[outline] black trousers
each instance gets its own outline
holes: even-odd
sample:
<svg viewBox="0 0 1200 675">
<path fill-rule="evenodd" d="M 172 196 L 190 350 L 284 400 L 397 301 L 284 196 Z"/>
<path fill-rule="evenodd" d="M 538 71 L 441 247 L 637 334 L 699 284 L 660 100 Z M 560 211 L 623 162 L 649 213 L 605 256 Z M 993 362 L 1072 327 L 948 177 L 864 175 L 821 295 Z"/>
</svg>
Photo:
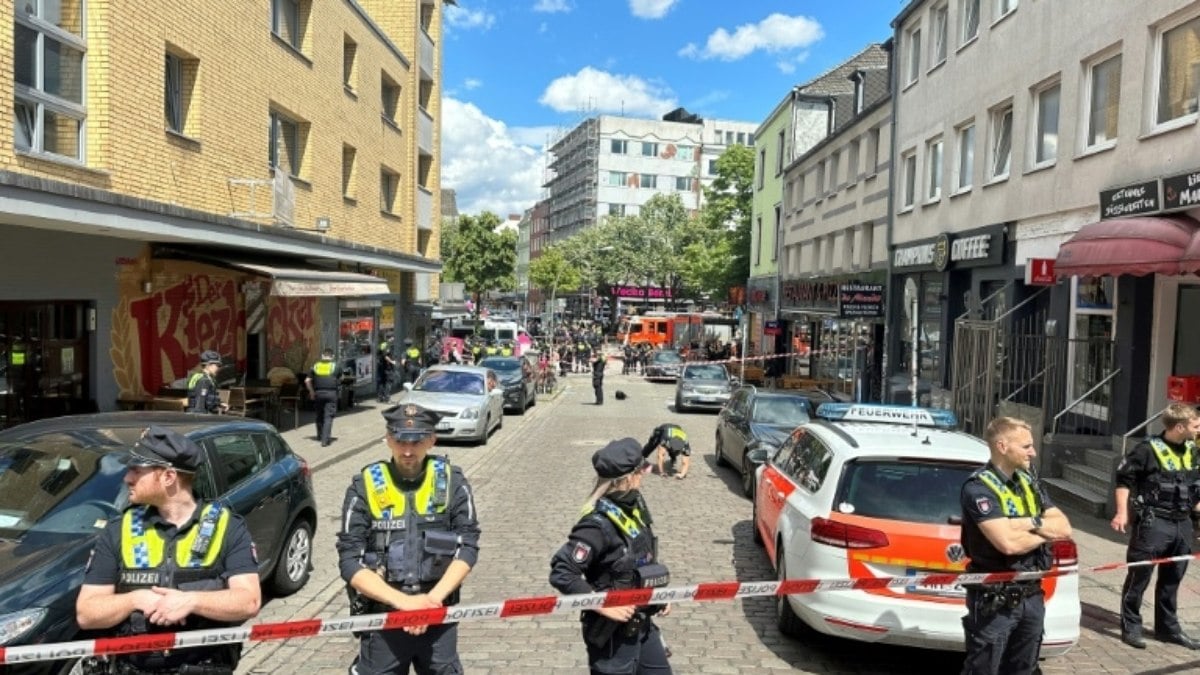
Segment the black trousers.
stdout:
<svg viewBox="0 0 1200 675">
<path fill-rule="evenodd" d="M 673 672 L 669 663 L 664 642 L 658 627 L 652 621 L 647 621 L 643 628 L 635 636 L 623 636 L 620 628 L 607 644 L 599 646 L 587 645 L 587 651 L 590 674 L 595 675 L 669 675 Z M 583 631 L 587 632 L 587 625 L 585 621 Z"/>
<path fill-rule="evenodd" d="M 351 675 L 377 675 L 387 673 L 406 674 L 410 672 L 410 667 L 419 675 L 460 675 L 463 670 L 457 651 L 457 623 L 430 626 L 426 632 L 418 636 L 411 635 L 401 629 L 365 633 L 360 640 L 360 651 L 349 671 Z"/>
<path fill-rule="evenodd" d="M 386 371 L 377 374 L 377 399 L 381 402 L 385 402 L 389 400 L 391 394 L 390 379 Z"/>
<path fill-rule="evenodd" d="M 1038 664 L 1045 619 L 1044 598 L 1040 592 L 1023 599 L 1017 607 L 992 607 L 984 598 L 986 590 L 976 587 L 967 589 L 967 615 L 963 618 L 966 652 L 962 675 L 1027 675 L 1040 672 Z"/>
<path fill-rule="evenodd" d="M 1130 542 L 1127 552 L 1127 562 L 1132 562 L 1190 554 L 1193 530 L 1190 519 L 1174 520 L 1155 516 L 1149 524 L 1139 520 L 1132 529 Z M 1160 636 L 1170 636 L 1181 632 L 1177 616 L 1177 599 L 1178 589 L 1188 566 L 1187 561 L 1157 565 L 1158 573 L 1155 589 L 1155 633 Z M 1143 597 L 1155 568 L 1147 566 L 1129 569 L 1122 589 L 1121 610 L 1122 632 L 1128 634 L 1140 634 L 1142 630 L 1141 606 Z"/>
<path fill-rule="evenodd" d="M 602 405 L 604 401 L 603 384 L 603 380 L 594 378 L 592 382 L 595 396 L 595 405 Z"/>
<path fill-rule="evenodd" d="M 316 416 L 316 422 L 317 434 L 322 444 L 327 446 L 331 441 L 331 436 L 333 420 L 336 414 L 338 397 L 335 390 L 316 390 L 314 394 L 314 405 Z"/>
</svg>

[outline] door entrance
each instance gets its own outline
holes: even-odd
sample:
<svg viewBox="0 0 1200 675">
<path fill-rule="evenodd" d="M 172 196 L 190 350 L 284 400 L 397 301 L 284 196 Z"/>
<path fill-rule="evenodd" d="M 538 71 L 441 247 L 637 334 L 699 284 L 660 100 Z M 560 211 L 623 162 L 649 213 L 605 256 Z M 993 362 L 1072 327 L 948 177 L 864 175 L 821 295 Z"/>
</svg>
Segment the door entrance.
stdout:
<svg viewBox="0 0 1200 675">
<path fill-rule="evenodd" d="M 89 303 L 80 301 L 56 302 L 0 302 L 0 428 L 44 418 L 96 410 L 89 374 L 91 338 L 85 323 Z"/>
</svg>

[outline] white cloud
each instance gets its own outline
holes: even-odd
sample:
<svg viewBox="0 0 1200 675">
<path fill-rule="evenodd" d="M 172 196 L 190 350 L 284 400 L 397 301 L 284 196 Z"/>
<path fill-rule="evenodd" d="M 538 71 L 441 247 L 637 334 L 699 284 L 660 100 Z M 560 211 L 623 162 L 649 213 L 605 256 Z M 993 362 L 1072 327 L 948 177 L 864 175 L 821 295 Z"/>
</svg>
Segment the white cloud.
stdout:
<svg viewBox="0 0 1200 675">
<path fill-rule="evenodd" d="M 791 16 L 775 13 L 756 24 L 744 24 L 737 27 L 732 34 L 724 28 L 719 28 L 709 36 L 703 49 L 691 42 L 677 52 L 681 56 L 703 60 L 718 59 L 725 61 L 736 61 L 758 50 L 774 53 L 809 47 L 824 37 L 824 32 L 820 24 L 814 19 L 802 16 Z"/>
<path fill-rule="evenodd" d="M 809 55 L 809 51 L 803 51 L 789 58 L 781 59 L 777 62 L 777 66 L 781 73 L 786 74 L 791 74 L 795 72 L 798 64 L 803 64 L 807 59 Z"/>
<path fill-rule="evenodd" d="M 661 18 L 666 15 L 678 0 L 629 0 L 631 12 L 637 17 L 647 19 L 656 19 Z"/>
<path fill-rule="evenodd" d="M 587 66 L 575 74 L 560 77 L 549 83 L 538 102 L 558 112 L 616 113 L 631 115 L 648 115 L 657 116 L 677 107 L 677 101 L 667 87 L 630 75 L 616 75 Z"/>
<path fill-rule="evenodd" d="M 454 28 L 467 29 L 473 29 L 477 28 L 485 31 L 495 26 L 496 16 L 481 9 L 473 11 L 456 5 L 446 4 L 444 8 L 444 15 L 447 23 Z"/>
<path fill-rule="evenodd" d="M 509 128 L 502 122 L 489 117 L 475 105 L 443 96 L 442 107 L 442 187 L 455 189 L 459 212 L 474 215 L 486 210 L 505 218 L 510 213 L 520 213 L 532 206 L 540 196 L 545 162 L 543 146 L 547 130 Z"/>
<path fill-rule="evenodd" d="M 534 12 L 552 13 L 565 12 L 570 12 L 572 8 L 568 0 L 538 0 L 533 7 Z"/>
<path fill-rule="evenodd" d="M 463 84 L 464 89 L 469 91 L 474 90 L 480 87 L 483 83 L 480 79 L 474 78 L 467 78 Z"/>
<path fill-rule="evenodd" d="M 544 21 L 539 24 L 538 31 L 539 34 L 545 34 L 548 30 L 548 23 Z"/>
</svg>

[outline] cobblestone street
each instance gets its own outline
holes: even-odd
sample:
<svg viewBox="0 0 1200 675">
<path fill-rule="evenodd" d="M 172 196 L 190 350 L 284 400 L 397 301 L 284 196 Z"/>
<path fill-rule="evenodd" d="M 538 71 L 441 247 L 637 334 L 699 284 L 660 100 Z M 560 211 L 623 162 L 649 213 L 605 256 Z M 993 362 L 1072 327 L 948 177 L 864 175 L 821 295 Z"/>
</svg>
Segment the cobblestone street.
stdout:
<svg viewBox="0 0 1200 675">
<path fill-rule="evenodd" d="M 750 503 L 741 496 L 733 471 L 714 468 L 712 457 L 714 414 L 678 415 L 671 410 L 672 386 L 611 374 L 606 379 L 607 403 L 594 407 L 589 379 L 581 374 L 567 377 L 567 387 L 554 400 L 543 400 L 523 417 L 510 415 L 487 446 L 442 446 L 438 449 L 464 468 L 474 487 L 483 534 L 480 562 L 463 587 L 463 603 L 552 593 L 547 581 L 549 558 L 566 537 L 592 484 L 591 453 L 608 440 L 626 435 L 644 440 L 655 425 L 672 420 L 687 429 L 694 449 L 692 472 L 684 482 L 648 476 L 644 488 L 655 517 L 661 557 L 672 569 L 672 586 L 708 581 L 769 579 L 774 574 L 762 550 L 750 542 Z M 961 655 L 863 644 L 818 636 L 804 642 L 783 638 L 775 628 L 772 599 L 754 598 L 741 601 L 679 605 L 659 623 L 673 652 L 672 664 L 678 673 L 735 673 L 765 671 L 828 673 L 948 673 L 959 670 Z M 312 581 L 295 596 L 267 601 L 258 622 L 346 615 L 348 611 L 344 585 L 337 576 L 333 543 L 342 497 L 350 476 L 368 462 L 386 456 L 378 410 L 366 403 L 335 423 L 336 443 L 322 450 L 311 438 L 311 424 L 285 434 L 293 447 L 311 462 L 321 512 Z M 464 624 L 460 630 L 460 650 L 466 671 L 473 673 L 584 673 L 586 660 L 575 616 L 556 615 Z M 1084 619 L 1080 645 L 1066 657 L 1042 663 L 1046 673 L 1181 673 L 1200 668 L 1200 661 L 1180 647 L 1151 643 L 1150 650 L 1139 652 L 1120 644 L 1114 611 L 1123 575 L 1111 572 L 1081 579 Z M 345 672 L 357 648 L 353 639 L 337 637 L 251 644 L 245 653 L 238 673 Z M 1124 547 L 1108 534 L 1106 522 L 1074 518 L 1083 565 L 1123 559 Z M 1180 593 L 1181 620 L 1193 634 L 1200 629 L 1196 578 L 1192 573 Z M 617 388 L 629 394 L 628 401 L 613 400 Z"/>
</svg>

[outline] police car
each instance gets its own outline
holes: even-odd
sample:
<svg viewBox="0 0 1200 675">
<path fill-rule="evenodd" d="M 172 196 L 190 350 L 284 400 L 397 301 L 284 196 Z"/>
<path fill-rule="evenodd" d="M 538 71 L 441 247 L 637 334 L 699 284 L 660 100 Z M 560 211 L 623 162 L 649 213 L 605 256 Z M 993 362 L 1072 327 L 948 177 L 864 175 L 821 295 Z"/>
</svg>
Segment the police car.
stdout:
<svg viewBox="0 0 1200 675">
<path fill-rule="evenodd" d="M 960 540 L 960 488 L 969 475 L 989 459 L 989 450 L 982 440 L 952 429 L 958 424 L 950 410 L 826 402 L 818 407 L 815 419 L 796 428 L 773 456 L 757 470 L 753 512 L 754 542 L 763 545 L 779 579 L 862 579 L 964 571 L 967 563 Z M 812 631 L 862 641 L 948 650 L 964 650 L 965 591 L 958 585 L 902 587 L 789 595 L 776 598 L 777 623 L 782 633 L 801 638 Z M 1065 654 L 1079 640 L 1080 606 L 1077 575 L 1043 579 L 1046 611 L 1042 656 Z M 1077 546 L 1070 540 L 1053 543 L 1054 568 L 1077 566 Z"/>
</svg>

